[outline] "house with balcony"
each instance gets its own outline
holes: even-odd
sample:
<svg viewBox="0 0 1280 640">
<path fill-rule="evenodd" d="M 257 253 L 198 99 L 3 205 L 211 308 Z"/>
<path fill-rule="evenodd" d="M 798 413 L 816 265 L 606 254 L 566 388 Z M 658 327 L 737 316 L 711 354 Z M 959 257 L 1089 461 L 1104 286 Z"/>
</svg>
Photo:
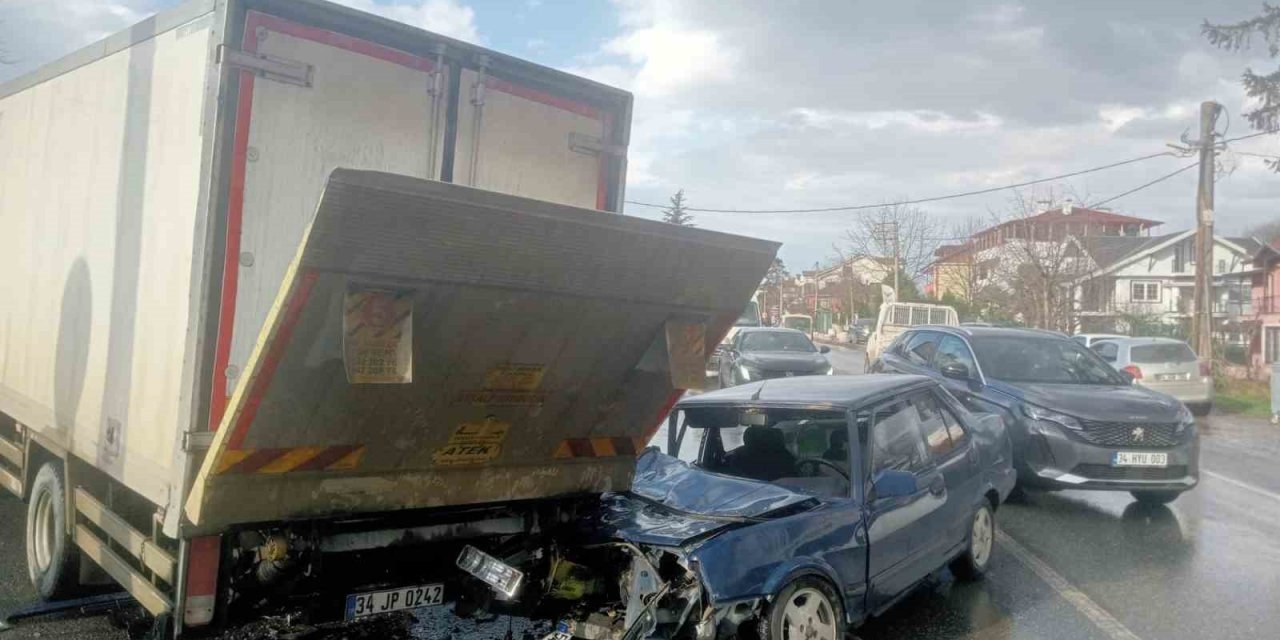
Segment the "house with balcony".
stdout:
<svg viewBox="0 0 1280 640">
<path fill-rule="evenodd" d="M 1251 269 L 1244 273 L 1242 279 L 1246 279 L 1250 289 L 1249 314 L 1244 324 L 1248 333 L 1250 361 L 1257 371 L 1269 376 L 1270 365 L 1280 362 L 1280 240 L 1269 245 L 1260 245 L 1252 258 Z"/>
<path fill-rule="evenodd" d="M 1068 285 L 1072 291 L 1076 332 L 1157 333 L 1167 335 L 1186 335 L 1190 326 L 1196 270 L 1195 231 L 1189 230 L 1180 233 L 1146 237 L 1104 236 L 1078 239 L 1079 250 L 1087 259 L 1087 271 Z M 1252 281 L 1247 274 L 1254 268 L 1254 257 L 1262 246 L 1258 241 L 1248 238 L 1214 236 L 1212 271 L 1214 332 L 1220 339 L 1230 343 L 1244 344 L 1247 339 L 1241 323 L 1254 316 Z"/>
<path fill-rule="evenodd" d="M 991 284 L 998 284 L 1000 272 L 1008 273 L 1012 263 L 1031 255 L 1051 254 L 1072 239 L 1118 238 L 1135 242 L 1148 240 L 1151 230 L 1162 222 L 1074 205 L 1068 201 L 1060 207 L 1029 216 L 1013 218 L 979 231 L 960 243 L 943 245 L 935 253 L 935 260 L 926 272 L 927 280 L 926 289 L 934 298 L 941 299 L 949 294 L 962 300 L 972 300 L 976 292 Z"/>
</svg>

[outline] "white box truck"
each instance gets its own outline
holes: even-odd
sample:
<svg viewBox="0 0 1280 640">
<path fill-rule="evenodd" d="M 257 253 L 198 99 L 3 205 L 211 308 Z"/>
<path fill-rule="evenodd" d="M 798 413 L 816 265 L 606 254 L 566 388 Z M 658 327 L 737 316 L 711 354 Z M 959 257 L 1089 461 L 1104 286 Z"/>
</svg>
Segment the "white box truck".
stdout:
<svg viewBox="0 0 1280 640">
<path fill-rule="evenodd" d="M 44 598 L 65 596 L 89 573 L 107 573 L 175 633 L 292 606 L 336 618 L 361 616 L 371 608 L 467 601 L 467 611 L 485 608 L 455 561 L 474 573 L 492 556 L 504 567 L 550 561 L 573 577 L 556 527 L 605 491 L 628 488 L 637 451 L 681 390 L 702 380 L 705 355 L 737 317 L 778 248 L 772 243 L 619 216 L 632 100 L 625 92 L 319 0 L 193 0 L 0 87 L 0 484 L 28 502 L 29 575 Z"/>
</svg>

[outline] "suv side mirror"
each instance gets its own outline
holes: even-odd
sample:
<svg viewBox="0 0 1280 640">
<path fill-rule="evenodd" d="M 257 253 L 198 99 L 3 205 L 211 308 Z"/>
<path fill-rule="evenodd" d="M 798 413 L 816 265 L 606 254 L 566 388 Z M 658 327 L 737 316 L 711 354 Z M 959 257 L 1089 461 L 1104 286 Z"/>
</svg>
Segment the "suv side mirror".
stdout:
<svg viewBox="0 0 1280 640">
<path fill-rule="evenodd" d="M 971 376 L 968 367 L 962 363 L 955 362 L 944 365 L 940 370 L 943 377 L 951 379 L 965 381 L 969 380 Z"/>
<path fill-rule="evenodd" d="M 910 472 L 899 470 L 882 470 L 873 481 L 873 487 L 875 498 L 887 498 L 906 497 L 916 494 L 919 489 L 916 475 Z"/>
<path fill-rule="evenodd" d="M 826 345 L 823 345 L 819 347 L 819 352 L 823 354 L 827 354 L 831 351 L 830 347 Z"/>
</svg>

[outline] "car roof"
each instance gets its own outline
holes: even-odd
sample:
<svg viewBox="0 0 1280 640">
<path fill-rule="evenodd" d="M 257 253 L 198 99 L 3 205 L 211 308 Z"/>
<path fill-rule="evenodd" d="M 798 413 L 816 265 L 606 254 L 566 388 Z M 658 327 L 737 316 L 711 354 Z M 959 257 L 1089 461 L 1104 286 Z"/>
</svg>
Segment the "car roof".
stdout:
<svg viewBox="0 0 1280 640">
<path fill-rule="evenodd" d="M 752 405 L 803 405 L 818 408 L 857 408 L 891 395 L 938 384 L 932 378 L 918 375 L 890 374 L 866 374 L 862 375 L 816 376 L 771 379 L 685 397 L 676 406 L 676 410 L 715 406 Z"/>
<path fill-rule="evenodd" d="M 1120 337 L 1109 339 L 1107 341 L 1131 346 L 1149 344 L 1177 344 L 1188 345 L 1186 341 L 1165 337 Z"/>
<path fill-rule="evenodd" d="M 945 325 L 919 325 L 910 327 L 908 331 L 928 330 L 951 334 L 963 337 L 998 337 L 1002 336 L 1017 337 L 1045 337 L 1065 339 L 1071 339 L 1065 334 L 1060 332 L 1042 329 L 1030 328 L 1016 328 L 970 325 L 959 326 Z"/>
<path fill-rule="evenodd" d="M 785 327 L 742 327 L 739 333 L 792 333 L 807 336 L 807 334 L 799 330 Z"/>
</svg>

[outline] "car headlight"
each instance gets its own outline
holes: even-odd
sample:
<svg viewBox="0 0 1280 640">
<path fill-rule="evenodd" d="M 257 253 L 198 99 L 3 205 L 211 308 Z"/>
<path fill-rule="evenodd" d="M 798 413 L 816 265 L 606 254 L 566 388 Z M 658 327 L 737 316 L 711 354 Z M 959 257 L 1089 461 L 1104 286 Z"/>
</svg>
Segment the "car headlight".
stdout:
<svg viewBox="0 0 1280 640">
<path fill-rule="evenodd" d="M 1073 417 L 1046 409 L 1035 405 L 1023 404 L 1022 409 L 1025 416 L 1036 421 L 1055 423 L 1067 429 L 1074 431 L 1081 431 L 1083 427 L 1079 420 Z"/>
<path fill-rule="evenodd" d="M 832 365 L 828 364 L 825 373 L 825 375 L 834 375 L 834 368 Z"/>
</svg>

